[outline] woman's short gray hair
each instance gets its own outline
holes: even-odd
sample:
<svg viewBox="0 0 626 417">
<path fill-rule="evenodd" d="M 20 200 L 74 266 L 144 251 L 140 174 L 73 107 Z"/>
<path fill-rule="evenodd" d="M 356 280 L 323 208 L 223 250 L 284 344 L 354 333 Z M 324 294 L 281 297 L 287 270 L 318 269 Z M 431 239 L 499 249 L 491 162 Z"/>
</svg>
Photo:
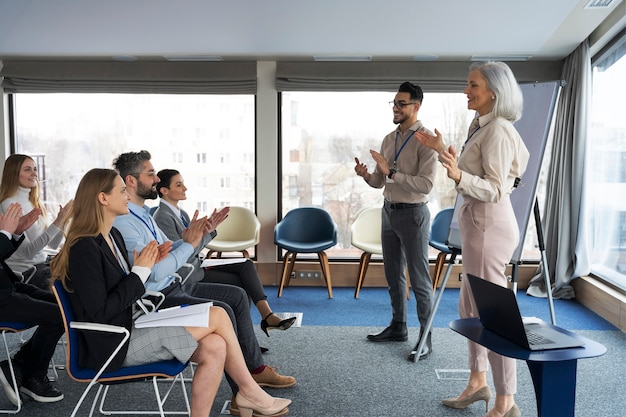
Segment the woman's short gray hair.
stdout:
<svg viewBox="0 0 626 417">
<path fill-rule="evenodd" d="M 488 88 L 494 93 L 495 97 L 492 113 L 496 117 L 502 117 L 512 122 L 519 120 L 522 116 L 523 106 L 523 97 L 522 92 L 510 67 L 503 62 L 475 62 L 470 67 L 470 71 L 478 70 L 486 80 Z"/>
</svg>

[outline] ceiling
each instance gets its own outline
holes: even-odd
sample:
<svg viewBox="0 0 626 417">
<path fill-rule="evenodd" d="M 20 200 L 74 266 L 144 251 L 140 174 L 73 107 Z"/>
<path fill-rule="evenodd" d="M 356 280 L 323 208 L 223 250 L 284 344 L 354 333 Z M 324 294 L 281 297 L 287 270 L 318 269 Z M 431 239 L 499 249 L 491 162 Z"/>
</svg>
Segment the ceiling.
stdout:
<svg viewBox="0 0 626 417">
<path fill-rule="evenodd" d="M 312 60 L 316 57 L 333 60 L 358 60 L 364 57 L 374 61 L 449 60 L 467 61 L 475 56 L 507 60 L 557 60 L 566 57 L 614 11 L 623 15 L 626 8 L 622 0 L 613 0 L 608 8 L 584 9 L 589 0 L 314 0 L 105 0 L 0 0 L 0 60 L 23 59 L 81 59 L 162 60 L 166 58 L 182 60 L 210 60 L 217 56 L 225 60 Z M 618 19 L 622 28 L 625 19 Z"/>
</svg>

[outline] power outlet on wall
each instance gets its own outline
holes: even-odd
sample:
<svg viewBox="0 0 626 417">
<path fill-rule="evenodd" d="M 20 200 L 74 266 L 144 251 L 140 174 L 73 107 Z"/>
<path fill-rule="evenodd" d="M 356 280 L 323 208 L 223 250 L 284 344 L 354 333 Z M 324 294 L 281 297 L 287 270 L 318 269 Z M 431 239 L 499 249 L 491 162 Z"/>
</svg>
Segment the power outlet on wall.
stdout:
<svg viewBox="0 0 626 417">
<path fill-rule="evenodd" d="M 303 279 L 314 279 L 321 278 L 321 272 L 319 271 L 298 271 L 297 276 L 298 278 Z"/>
</svg>

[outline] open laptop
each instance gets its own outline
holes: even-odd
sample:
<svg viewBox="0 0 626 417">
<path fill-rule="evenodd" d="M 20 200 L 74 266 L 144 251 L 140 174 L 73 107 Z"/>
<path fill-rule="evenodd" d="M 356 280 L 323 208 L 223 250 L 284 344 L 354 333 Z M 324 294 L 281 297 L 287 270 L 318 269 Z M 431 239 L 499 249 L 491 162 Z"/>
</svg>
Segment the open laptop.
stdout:
<svg viewBox="0 0 626 417">
<path fill-rule="evenodd" d="M 550 326 L 543 322 L 524 323 L 520 312 L 515 293 L 508 289 L 467 273 L 468 278 L 478 311 L 481 324 L 487 329 L 529 350 L 536 351 L 577 347 L 583 346 L 582 342 L 577 338 L 562 332 L 555 326 Z"/>
</svg>

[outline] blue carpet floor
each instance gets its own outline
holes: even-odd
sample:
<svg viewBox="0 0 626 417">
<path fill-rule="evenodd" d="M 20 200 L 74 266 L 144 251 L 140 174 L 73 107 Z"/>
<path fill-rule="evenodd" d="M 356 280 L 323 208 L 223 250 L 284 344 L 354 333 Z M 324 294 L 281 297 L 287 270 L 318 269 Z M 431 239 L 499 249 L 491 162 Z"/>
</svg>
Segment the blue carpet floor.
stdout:
<svg viewBox="0 0 626 417">
<path fill-rule="evenodd" d="M 326 287 L 289 287 L 284 289 L 282 298 L 277 297 L 277 287 L 268 285 L 265 289 L 270 305 L 275 312 L 302 312 L 302 326 L 355 326 L 378 327 L 386 326 L 391 318 L 391 310 L 387 288 L 362 288 L 358 299 L 354 299 L 354 287 L 333 287 L 333 299 L 329 299 Z M 570 330 L 617 330 L 613 325 L 579 303 L 575 300 L 554 300 L 554 307 L 557 325 Z M 448 327 L 449 322 L 458 318 L 457 306 L 459 293 L 459 289 L 445 289 L 432 326 L 441 328 Z M 525 291 L 519 290 L 518 301 L 522 315 L 538 317 L 547 322 L 551 322 L 548 300 L 525 295 Z M 408 304 L 408 323 L 410 327 L 417 327 L 415 300 L 412 293 Z M 256 309 L 252 307 L 253 322 L 257 323 L 261 320 Z"/>
</svg>

